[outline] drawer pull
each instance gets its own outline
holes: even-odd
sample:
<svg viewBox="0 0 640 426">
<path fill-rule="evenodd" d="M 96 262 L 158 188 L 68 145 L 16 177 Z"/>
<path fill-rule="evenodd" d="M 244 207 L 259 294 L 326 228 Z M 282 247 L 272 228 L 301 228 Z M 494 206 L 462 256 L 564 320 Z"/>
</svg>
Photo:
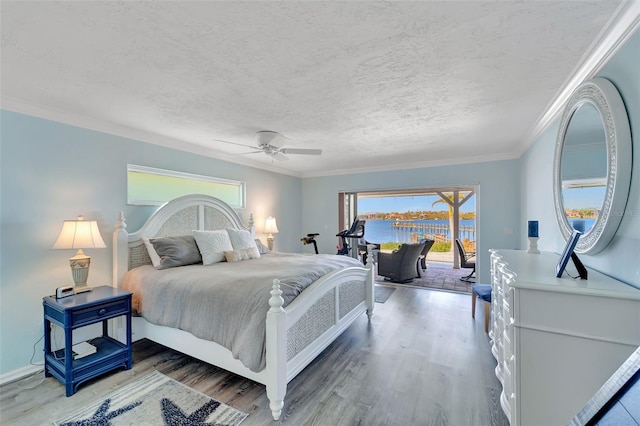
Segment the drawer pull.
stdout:
<svg viewBox="0 0 640 426">
<path fill-rule="evenodd" d="M 100 315 L 102 315 L 106 314 L 107 310 L 103 308 L 104 309 L 99 309 L 101 310 L 97 313 Z"/>
</svg>

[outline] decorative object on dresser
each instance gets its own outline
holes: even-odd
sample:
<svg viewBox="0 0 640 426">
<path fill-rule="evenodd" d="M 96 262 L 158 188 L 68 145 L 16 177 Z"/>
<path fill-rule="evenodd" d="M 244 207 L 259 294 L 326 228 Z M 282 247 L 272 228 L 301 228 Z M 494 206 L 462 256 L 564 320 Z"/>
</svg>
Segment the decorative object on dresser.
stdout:
<svg viewBox="0 0 640 426">
<path fill-rule="evenodd" d="M 107 286 L 94 287 L 92 292 L 85 292 L 59 300 L 52 296 L 43 297 L 44 321 L 44 355 L 45 361 L 44 372 L 47 377 L 53 376 L 65 384 L 67 398 L 75 393 L 79 385 L 106 372 L 122 367 L 129 370 L 132 366 L 131 327 L 131 293 Z M 73 330 L 95 323 L 102 323 L 102 336 L 89 341 L 94 350 L 85 345 L 73 344 Z M 108 320 L 118 317 L 125 317 L 124 343 L 108 335 Z M 64 349 L 52 350 L 51 334 L 53 325 L 60 327 L 64 332 Z M 72 348 L 84 347 L 86 352 L 73 354 Z"/>
<path fill-rule="evenodd" d="M 240 262 L 220 262 L 209 265 L 192 265 L 160 270 L 153 267 L 143 240 L 191 234 L 196 230 L 206 231 L 227 230 L 234 250 L 247 249 L 245 245 L 250 242 L 257 251 L 253 226 L 246 227 L 236 212 L 227 204 L 217 198 L 200 195 L 192 195 L 178 198 L 164 205 L 151 216 L 140 230 L 128 234 L 122 213 L 114 231 L 114 287 L 130 286 L 134 293 L 133 298 L 139 317 L 133 318 L 136 339 L 146 338 L 264 385 L 274 420 L 280 419 L 288 383 L 349 326 L 366 312 L 369 320 L 374 310 L 373 267 L 343 256 L 270 253 Z M 159 315 L 160 326 L 144 316 Z M 229 341 L 219 337 L 239 334 L 240 338 Z M 151 311 L 153 307 L 171 305 L 169 309 Z M 213 277 L 216 285 L 206 285 L 205 281 Z M 245 321 L 236 316 L 245 314 L 250 317 Z M 184 326 L 198 329 L 191 332 L 185 331 Z M 152 303 L 160 298 L 162 303 Z M 179 311 L 180 316 L 170 314 Z"/>
<path fill-rule="evenodd" d="M 537 244 L 539 236 L 539 221 L 528 221 L 528 231 L 529 247 L 526 253 L 536 254 L 540 254 Z"/>
<path fill-rule="evenodd" d="M 83 253 L 82 249 L 93 248 L 105 248 L 106 246 L 100 234 L 96 221 L 85 221 L 83 216 L 79 215 L 76 220 L 65 220 L 63 226 L 57 239 L 52 248 L 55 249 L 77 249 L 76 255 L 70 258 L 70 264 L 75 285 L 74 291 L 78 293 L 92 290 L 87 284 L 91 257 Z"/>
<path fill-rule="evenodd" d="M 558 254 L 544 252 L 536 256 L 530 256 L 525 251 L 511 250 L 491 250 L 492 324 L 489 334 L 492 352 L 497 361 L 495 374 L 503 386 L 500 403 L 511 425 L 566 425 L 610 376 L 640 344 L 640 290 L 593 270 L 589 271 L 589 280 L 569 280 L 555 277 L 553 272 L 558 260 Z"/>
<path fill-rule="evenodd" d="M 567 265 L 569 259 L 571 258 L 577 270 L 580 278 L 586 280 L 588 277 L 588 272 L 574 251 L 574 249 L 582 234 L 579 230 L 574 230 L 568 241 L 562 254 L 556 266 L 556 277 L 561 278 Z"/>
<path fill-rule="evenodd" d="M 85 406 L 53 424 L 60 426 L 99 425 L 106 424 L 113 426 L 138 425 L 206 425 L 237 426 L 249 415 L 234 408 L 215 400 L 204 394 L 188 387 L 159 372 L 155 371 Z"/>
<path fill-rule="evenodd" d="M 629 192 L 632 168 L 632 144 L 629 120 L 623 100 L 615 86 L 608 79 L 596 78 L 584 82 L 575 90 L 567 102 L 559 127 L 554 156 L 553 185 L 555 211 L 558 225 L 566 242 L 574 228 L 568 220 L 585 219 L 580 210 L 590 210 L 592 217 L 585 221 L 584 234 L 575 248 L 576 253 L 596 254 L 607 246 L 614 236 L 623 217 Z M 587 204 L 571 204 L 571 197 L 576 191 L 580 192 L 579 200 L 584 200 L 587 193 L 593 197 Z"/>
<path fill-rule="evenodd" d="M 274 237 L 273 234 L 279 232 L 276 221 L 274 217 L 269 216 L 266 220 L 265 223 L 264 233 L 268 233 L 267 240 L 267 244 L 269 251 L 273 250 Z"/>
</svg>

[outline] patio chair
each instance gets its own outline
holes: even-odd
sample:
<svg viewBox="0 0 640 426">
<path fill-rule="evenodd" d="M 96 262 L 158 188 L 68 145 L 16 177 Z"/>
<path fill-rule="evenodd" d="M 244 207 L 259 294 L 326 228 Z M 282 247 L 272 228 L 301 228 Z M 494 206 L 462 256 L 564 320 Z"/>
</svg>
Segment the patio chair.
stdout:
<svg viewBox="0 0 640 426">
<path fill-rule="evenodd" d="M 411 283 L 416 276 L 416 265 L 420 255 L 424 247 L 425 243 L 414 243 L 412 244 L 404 244 L 398 249 L 390 253 L 378 252 L 378 275 L 384 276 L 386 280 L 401 283 Z"/>
<path fill-rule="evenodd" d="M 424 244 L 424 246 L 416 264 L 417 273 L 417 277 L 420 278 L 422 277 L 424 272 L 427 268 L 426 261 L 426 257 L 428 253 L 432 247 L 435 241 L 430 239 L 423 239 L 418 242 Z"/>
<path fill-rule="evenodd" d="M 467 282 L 475 282 L 473 279 L 475 278 L 474 275 L 476 271 L 476 262 L 470 262 L 469 259 L 475 257 L 475 253 L 466 253 L 464 247 L 462 243 L 458 238 L 455 241 L 458 251 L 460 255 L 460 263 L 461 261 L 460 268 L 472 268 L 472 272 L 469 274 L 460 278 L 460 280 Z"/>
</svg>

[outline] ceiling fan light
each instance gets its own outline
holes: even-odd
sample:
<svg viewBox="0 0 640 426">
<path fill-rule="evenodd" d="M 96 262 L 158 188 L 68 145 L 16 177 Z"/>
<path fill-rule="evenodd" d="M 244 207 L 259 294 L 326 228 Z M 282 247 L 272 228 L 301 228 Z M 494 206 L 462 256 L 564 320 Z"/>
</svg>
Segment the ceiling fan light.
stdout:
<svg viewBox="0 0 640 426">
<path fill-rule="evenodd" d="M 279 133 L 274 131 L 268 131 L 264 130 L 266 131 L 260 131 L 256 132 L 258 144 L 260 146 L 269 145 L 278 135 L 279 137 Z"/>
</svg>

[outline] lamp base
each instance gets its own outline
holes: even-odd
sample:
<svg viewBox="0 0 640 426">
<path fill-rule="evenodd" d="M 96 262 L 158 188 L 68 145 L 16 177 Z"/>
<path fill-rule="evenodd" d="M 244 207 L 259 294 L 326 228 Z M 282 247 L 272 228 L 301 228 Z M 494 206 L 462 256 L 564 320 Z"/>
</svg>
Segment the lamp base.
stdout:
<svg viewBox="0 0 640 426">
<path fill-rule="evenodd" d="M 538 237 L 528 237 L 529 241 L 529 247 L 527 251 L 525 252 L 529 253 L 534 254 L 539 254 L 540 252 L 537 247 L 537 245 Z"/>
<path fill-rule="evenodd" d="M 79 249 L 77 255 L 69 259 L 74 283 L 74 293 L 79 294 L 77 293 L 87 292 L 93 290 L 87 284 L 88 277 L 91 258 L 83 253 L 81 249 Z"/>
<path fill-rule="evenodd" d="M 274 239 L 273 235 L 269 235 L 267 238 L 267 246 L 270 251 L 274 250 L 273 249 L 274 241 Z"/>
</svg>

